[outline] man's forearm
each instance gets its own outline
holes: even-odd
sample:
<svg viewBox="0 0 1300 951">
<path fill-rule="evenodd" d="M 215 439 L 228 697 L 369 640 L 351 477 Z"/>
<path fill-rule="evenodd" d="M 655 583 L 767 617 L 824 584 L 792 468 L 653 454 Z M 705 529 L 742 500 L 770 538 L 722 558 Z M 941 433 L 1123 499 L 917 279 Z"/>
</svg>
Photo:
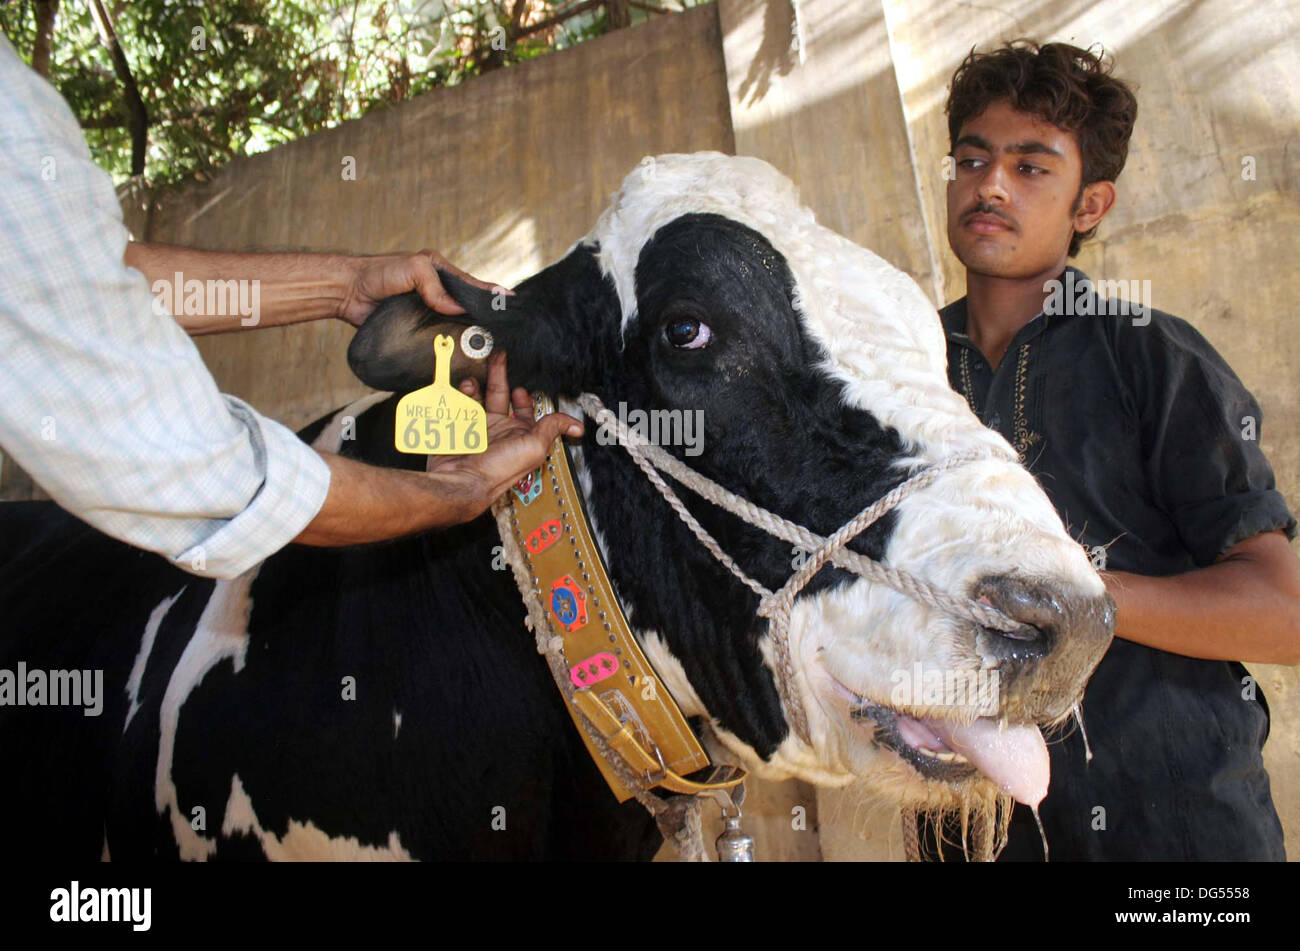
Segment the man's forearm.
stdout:
<svg viewBox="0 0 1300 951">
<path fill-rule="evenodd" d="M 346 255 L 299 253 L 250 254 L 201 251 L 187 248 L 131 242 L 126 248 L 125 264 L 144 273 L 151 290 L 188 333 L 195 335 L 279 325 L 339 316 L 355 276 L 355 259 Z"/>
<path fill-rule="evenodd" d="M 331 453 L 321 452 L 331 471 L 329 493 L 320 511 L 294 541 L 303 544 L 328 547 L 367 543 L 395 538 L 427 530 L 448 527 L 471 519 L 484 512 L 491 500 L 485 496 L 480 481 L 455 474 L 426 473 L 372 466 Z"/>
<path fill-rule="evenodd" d="M 1267 533 L 1236 546 L 1220 561 L 1208 567 L 1169 577 L 1150 577 L 1121 572 L 1103 572 L 1107 588 L 1117 604 L 1116 636 L 1174 653 L 1197 658 L 1300 665 L 1300 571 L 1289 545 L 1281 533 Z"/>
</svg>

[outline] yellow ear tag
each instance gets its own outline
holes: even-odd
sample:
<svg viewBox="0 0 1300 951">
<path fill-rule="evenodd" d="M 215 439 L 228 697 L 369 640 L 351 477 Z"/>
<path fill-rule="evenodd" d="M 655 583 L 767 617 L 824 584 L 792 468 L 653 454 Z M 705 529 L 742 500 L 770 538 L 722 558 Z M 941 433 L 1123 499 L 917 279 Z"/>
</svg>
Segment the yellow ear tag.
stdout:
<svg viewBox="0 0 1300 951">
<path fill-rule="evenodd" d="M 434 383 L 403 396 L 396 407 L 395 448 L 407 454 L 473 454 L 482 452 L 488 447 L 486 411 L 477 401 L 450 385 L 450 365 L 455 344 L 451 336 L 439 334 L 434 341 L 435 363 Z"/>
</svg>

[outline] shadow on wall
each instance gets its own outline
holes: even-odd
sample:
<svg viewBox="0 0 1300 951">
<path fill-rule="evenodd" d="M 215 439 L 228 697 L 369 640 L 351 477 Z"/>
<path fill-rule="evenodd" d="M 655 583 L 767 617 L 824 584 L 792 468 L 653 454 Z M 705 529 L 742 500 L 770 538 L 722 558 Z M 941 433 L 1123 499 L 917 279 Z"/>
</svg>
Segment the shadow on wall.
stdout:
<svg viewBox="0 0 1300 951">
<path fill-rule="evenodd" d="M 757 104 L 765 98 L 771 88 L 773 77 L 786 77 L 799 62 L 798 48 L 801 42 L 795 8 L 792 0 L 766 0 L 762 25 L 761 39 L 746 73 L 737 90 L 737 99 L 747 105 Z"/>
</svg>

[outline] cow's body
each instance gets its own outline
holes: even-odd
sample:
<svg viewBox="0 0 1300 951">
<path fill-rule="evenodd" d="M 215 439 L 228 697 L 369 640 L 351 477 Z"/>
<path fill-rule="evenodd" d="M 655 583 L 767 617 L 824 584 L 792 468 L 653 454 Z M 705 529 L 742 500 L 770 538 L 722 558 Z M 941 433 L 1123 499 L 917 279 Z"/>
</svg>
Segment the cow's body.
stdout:
<svg viewBox="0 0 1300 951">
<path fill-rule="evenodd" d="M 335 550 L 290 546 L 238 580 L 216 582 L 192 576 L 93 531 L 47 502 L 8 506 L 0 550 L 0 602 L 6 611 L 0 668 L 104 669 L 106 696 L 102 715 L 86 718 L 80 708 L 0 707 L 0 761 L 11 765 L 0 791 L 1 814 L 24 818 L 5 835 L 13 851 L 98 858 L 104 846 L 114 858 L 651 858 L 661 840 L 651 818 L 636 802 L 618 806 L 586 752 L 523 623 L 523 604 L 496 551 L 499 539 L 490 517 L 456 529 L 381 545 Z M 357 439 L 340 445 L 344 454 L 387 465 L 412 465 L 392 450 L 393 398 L 358 415 Z"/>
<path fill-rule="evenodd" d="M 912 281 L 874 255 L 816 224 L 788 181 L 761 161 L 710 154 L 662 157 L 633 172 L 589 236 L 506 298 L 443 276 L 462 306 L 509 352 L 512 383 L 570 398 L 589 391 L 609 406 L 702 414 L 703 451 L 664 447 L 707 477 L 824 538 L 915 473 L 960 457 L 847 545 L 960 601 L 1001 611 L 1002 628 L 827 564 L 800 591 L 779 634 L 758 611 L 760 597 L 706 551 L 626 454 L 589 427 L 575 453 L 578 482 L 615 590 L 643 649 L 682 708 L 752 771 L 836 786 L 861 781 L 908 808 L 960 809 L 981 819 L 976 849 L 987 858 L 998 845 L 988 824 L 1008 815 L 1009 796 L 1035 803 L 1046 793 L 1047 756 L 1040 731 L 1066 719 L 1111 637 L 1114 610 L 1096 573 L 1010 445 L 981 424 L 947 383 L 943 339 L 935 312 Z M 23 767 L 8 815 L 75 814 L 74 846 L 107 839 L 112 855 L 182 857 L 648 857 L 659 836 L 637 804 L 617 806 L 588 758 L 523 623 L 524 612 L 489 522 L 394 543 L 338 552 L 288 548 L 245 577 L 213 585 L 72 526 L 35 526 L 28 508 L 8 510 L 0 586 L 1 662 L 65 668 L 104 667 L 111 700 L 101 721 L 80 720 L 80 711 L 0 710 L 0 756 Z M 435 314 L 411 294 L 385 302 L 359 331 L 348 354 L 354 370 L 375 388 L 408 392 L 430 380 Z M 790 544 L 693 496 L 684 504 L 760 588 L 780 589 L 798 564 Z M 392 400 L 363 412 L 344 452 L 384 465 L 418 465 L 392 449 Z M 927 674 L 998 675 L 991 695 L 897 693 L 893 688 L 924 665 Z M 323 449 L 339 445 L 339 421 L 308 434 Z"/>
</svg>

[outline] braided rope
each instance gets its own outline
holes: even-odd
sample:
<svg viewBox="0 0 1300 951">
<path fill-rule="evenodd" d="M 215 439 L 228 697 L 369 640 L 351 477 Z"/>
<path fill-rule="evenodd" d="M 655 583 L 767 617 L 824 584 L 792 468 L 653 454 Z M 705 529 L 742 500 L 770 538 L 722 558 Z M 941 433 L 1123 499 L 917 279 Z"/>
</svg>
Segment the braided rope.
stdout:
<svg viewBox="0 0 1300 951">
<path fill-rule="evenodd" d="M 615 436 L 661 495 L 702 544 L 723 566 L 761 598 L 757 614 L 768 618 L 776 660 L 778 688 L 798 737 L 811 746 L 806 714 L 799 693 L 787 635 L 794 598 L 828 561 L 874 582 L 881 583 L 939 611 L 997 630 L 1016 631 L 1023 626 L 990 605 L 948 594 L 920 578 L 847 549 L 845 545 L 913 493 L 919 491 L 953 468 L 989 458 L 983 451 L 958 454 L 915 473 L 825 538 L 733 493 L 694 470 L 628 428 L 592 393 L 583 393 L 577 400 L 585 413 Z M 696 519 L 661 475 L 661 470 L 706 500 L 770 534 L 812 553 L 778 592 L 773 592 L 745 573 Z"/>
<path fill-rule="evenodd" d="M 739 580 L 765 600 L 773 597 L 773 592 L 744 572 L 722 548 L 719 544 L 688 510 L 674 491 L 669 487 L 653 464 L 642 451 L 629 450 L 634 460 L 673 509 L 709 552 L 735 575 Z M 604 419 L 614 419 L 608 410 L 604 410 Z"/>
<path fill-rule="evenodd" d="M 909 808 L 902 808 L 900 812 L 905 853 L 905 861 L 914 863 L 921 861 L 920 845 L 918 827 L 918 814 L 916 810 Z"/>
<path fill-rule="evenodd" d="M 627 428 L 594 394 L 584 393 L 577 399 L 585 412 L 599 424 L 606 425 L 644 471 L 648 465 L 665 473 L 703 498 L 767 533 L 810 552 L 817 552 L 827 543 L 827 539 L 724 488 Z M 834 565 L 894 589 L 943 612 L 996 630 L 1017 631 L 1023 626 L 992 606 L 980 602 L 954 596 L 907 572 L 884 565 L 856 552 L 839 547 L 827 559 Z M 896 506 L 903 496 L 934 480 L 926 480 L 921 486 L 911 484 L 932 470 L 937 474 L 960 465 L 991 458 L 981 451 L 954 456 L 922 471 L 892 490 L 881 501 L 898 493 L 890 508 Z M 725 565 L 735 564 L 700 526 L 696 536 Z M 762 597 L 770 595 L 766 588 L 734 566 L 733 573 Z M 679 501 L 668 501 L 689 526 L 699 524 Z M 661 478 L 653 478 L 656 487 L 676 499 Z"/>
<path fill-rule="evenodd" d="M 775 604 L 788 606 L 796 595 L 836 552 L 894 508 L 907 496 L 927 487 L 946 471 L 984 456 L 955 456 L 922 470 L 894 488 L 827 537 L 771 600 Z M 947 608 L 945 602 L 958 600 L 921 581 L 920 600 L 940 610 Z M 760 605 L 759 615 L 770 615 L 773 611 L 773 605 Z"/>
</svg>

